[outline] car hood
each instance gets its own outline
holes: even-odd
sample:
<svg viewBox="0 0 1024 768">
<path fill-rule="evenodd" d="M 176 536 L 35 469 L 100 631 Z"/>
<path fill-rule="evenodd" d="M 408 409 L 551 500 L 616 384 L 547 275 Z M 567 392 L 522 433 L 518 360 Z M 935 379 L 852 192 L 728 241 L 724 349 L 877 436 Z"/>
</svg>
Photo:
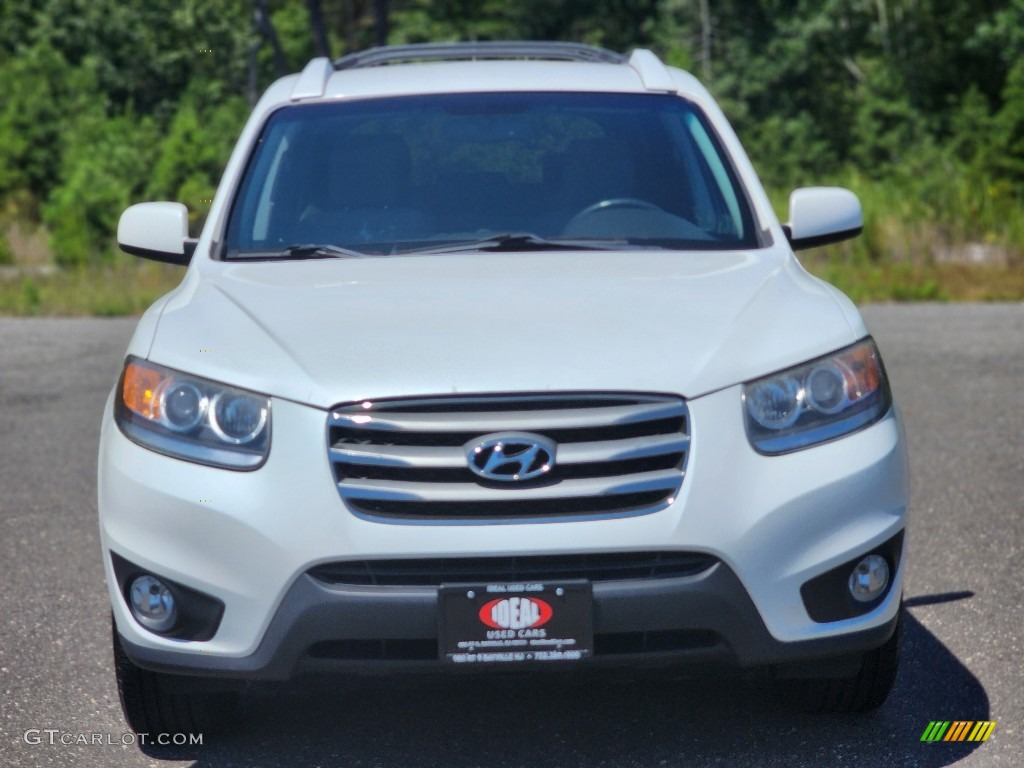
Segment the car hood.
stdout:
<svg viewBox="0 0 1024 768">
<path fill-rule="evenodd" d="M 225 263 L 206 260 L 190 269 L 181 286 L 163 303 L 148 350 L 136 342 L 134 350 L 170 367 L 325 409 L 341 402 L 388 397 L 469 393 L 569 391 L 653 391 L 677 393 L 691 398 L 807 360 L 853 342 L 866 333 L 854 309 L 835 290 L 808 275 L 788 252 L 767 249 L 741 253 L 600 252 L 484 253 L 256 263 Z"/>
</svg>

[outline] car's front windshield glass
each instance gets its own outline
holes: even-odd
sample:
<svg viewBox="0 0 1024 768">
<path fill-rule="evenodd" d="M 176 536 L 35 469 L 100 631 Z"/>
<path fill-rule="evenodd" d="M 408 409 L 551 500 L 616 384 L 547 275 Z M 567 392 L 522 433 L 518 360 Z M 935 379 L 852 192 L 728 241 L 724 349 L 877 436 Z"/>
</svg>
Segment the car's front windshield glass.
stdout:
<svg viewBox="0 0 1024 768">
<path fill-rule="evenodd" d="M 466 250 L 539 250 L 560 242 L 570 248 L 632 247 L 707 250 L 758 247 L 758 238 L 745 196 L 709 125 L 692 103 L 676 96 L 594 93 L 505 93 L 446 94 L 343 101 L 286 107 L 270 117 L 246 170 L 229 218 L 224 249 L 227 258 L 287 258 L 439 252 L 450 246 Z"/>
</svg>

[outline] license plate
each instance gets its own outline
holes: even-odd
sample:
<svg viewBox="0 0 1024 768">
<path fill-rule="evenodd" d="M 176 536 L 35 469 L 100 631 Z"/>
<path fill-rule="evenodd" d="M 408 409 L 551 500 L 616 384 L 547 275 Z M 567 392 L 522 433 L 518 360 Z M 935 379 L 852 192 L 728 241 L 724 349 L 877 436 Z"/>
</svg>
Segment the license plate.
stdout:
<svg viewBox="0 0 1024 768">
<path fill-rule="evenodd" d="M 527 665 L 557 662 L 575 662 L 589 657 L 593 650 L 592 589 L 588 581 L 563 581 L 546 583 L 456 584 L 441 586 L 439 592 L 439 635 L 441 660 L 447 663 L 464 665 L 485 664 L 516 664 Z"/>
</svg>

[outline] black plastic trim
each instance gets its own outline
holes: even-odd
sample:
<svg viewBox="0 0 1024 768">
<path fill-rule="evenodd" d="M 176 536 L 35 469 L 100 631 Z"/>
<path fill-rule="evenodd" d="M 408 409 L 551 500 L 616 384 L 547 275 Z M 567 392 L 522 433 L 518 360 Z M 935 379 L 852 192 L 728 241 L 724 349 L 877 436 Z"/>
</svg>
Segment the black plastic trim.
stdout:
<svg viewBox="0 0 1024 768">
<path fill-rule="evenodd" d="M 905 531 L 901 530 L 886 541 L 810 580 L 801 586 L 801 596 L 808 614 L 815 622 L 824 623 L 844 620 L 866 614 L 878 607 L 890 592 L 901 561 Z M 848 581 L 853 568 L 865 557 L 871 554 L 878 554 L 885 558 L 889 568 L 890 580 L 885 590 L 874 600 L 860 603 L 849 594 Z"/>
<path fill-rule="evenodd" d="M 783 229 L 792 249 L 796 251 L 814 248 L 836 243 L 855 238 L 862 233 L 864 227 L 859 227 L 852 229 L 817 236 L 800 238 L 793 238 L 790 226 L 784 224 Z"/>
<path fill-rule="evenodd" d="M 409 648 L 437 639 L 437 589 L 429 587 L 392 587 L 328 586 L 303 573 L 286 594 L 255 653 L 243 658 L 149 648 L 122 640 L 125 651 L 136 665 L 158 672 L 241 680 L 286 680 L 305 673 L 415 671 L 447 670 L 437 658 L 337 658 L 338 650 L 366 648 L 389 641 L 404 641 L 396 647 Z M 737 664 L 744 667 L 831 658 L 868 651 L 884 644 L 894 631 L 897 618 L 862 631 L 806 641 L 782 642 L 771 635 L 739 579 L 723 562 L 696 576 L 645 582 L 594 583 L 594 630 L 597 637 L 643 632 L 653 638 L 679 638 L 677 643 L 645 643 L 647 651 L 631 652 L 627 644 L 621 653 L 600 654 L 582 663 L 580 667 L 618 667 L 716 663 Z M 685 638 L 710 638 L 712 633 L 722 640 L 715 643 L 688 643 Z"/>
<path fill-rule="evenodd" d="M 118 244 L 121 250 L 128 254 L 159 262 L 182 266 L 186 266 L 190 263 L 198 241 L 190 239 L 186 239 L 183 244 L 183 253 L 179 254 L 143 248 L 122 243 Z"/>
<path fill-rule="evenodd" d="M 126 604 L 130 605 L 130 584 L 136 576 L 147 574 L 154 576 L 166 585 L 174 597 L 180 617 L 168 632 L 158 632 L 142 627 L 161 636 L 175 639 L 197 641 L 207 641 L 215 635 L 223 615 L 225 607 L 223 602 L 211 596 L 138 566 L 110 550 L 110 555 L 119 590 Z"/>
<path fill-rule="evenodd" d="M 719 561 L 713 556 L 697 552 L 645 551 L 638 552 L 602 553 L 546 556 L 471 557 L 418 559 L 388 559 L 327 562 L 310 569 L 308 573 L 317 580 L 329 585 L 422 586 L 437 587 L 445 583 L 493 583 L 542 582 L 582 578 L 592 582 L 621 581 L 643 581 L 694 576 L 714 566 Z"/>
<path fill-rule="evenodd" d="M 335 70 L 358 68 L 422 61 L 452 61 L 518 59 L 547 60 L 624 64 L 628 60 L 623 55 L 609 50 L 579 43 L 570 43 L 550 41 L 475 41 L 471 42 L 413 44 L 377 47 L 347 55 L 334 61 L 332 65 Z"/>
</svg>

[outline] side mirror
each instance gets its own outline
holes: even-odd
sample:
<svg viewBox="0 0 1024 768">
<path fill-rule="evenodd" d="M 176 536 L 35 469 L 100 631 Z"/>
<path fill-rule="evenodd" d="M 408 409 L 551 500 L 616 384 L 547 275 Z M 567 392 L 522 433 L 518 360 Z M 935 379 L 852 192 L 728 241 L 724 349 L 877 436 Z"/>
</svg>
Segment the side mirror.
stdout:
<svg viewBox="0 0 1024 768">
<path fill-rule="evenodd" d="M 197 241 L 188 237 L 188 212 L 185 205 L 174 202 L 147 202 L 133 205 L 126 209 L 120 217 L 117 230 L 117 240 L 121 249 L 127 253 L 156 261 L 181 265 L 188 265 L 195 250 Z"/>
<path fill-rule="evenodd" d="M 856 237 L 863 230 L 863 213 L 858 197 L 847 189 L 835 187 L 813 187 L 798 189 L 792 192 L 789 203 L 790 221 L 783 227 L 792 248 L 798 250 L 820 246 Z"/>
</svg>

